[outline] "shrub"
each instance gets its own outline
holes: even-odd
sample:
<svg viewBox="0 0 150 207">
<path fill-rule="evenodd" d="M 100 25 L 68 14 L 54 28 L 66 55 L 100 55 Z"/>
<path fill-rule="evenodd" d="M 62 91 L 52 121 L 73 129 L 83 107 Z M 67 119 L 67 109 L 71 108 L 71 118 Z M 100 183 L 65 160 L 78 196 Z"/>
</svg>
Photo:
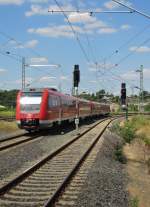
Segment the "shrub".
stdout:
<svg viewBox="0 0 150 207">
<path fill-rule="evenodd" d="M 123 150 L 122 146 L 117 145 L 115 151 L 115 159 L 123 164 L 126 164 L 127 162 L 127 160 L 124 154 L 123 155 Z"/>
<path fill-rule="evenodd" d="M 120 131 L 120 135 L 124 138 L 125 142 L 129 143 L 135 138 L 135 134 L 136 130 L 133 124 L 131 123 L 133 122 L 125 122 L 124 126 L 122 127 Z"/>
</svg>

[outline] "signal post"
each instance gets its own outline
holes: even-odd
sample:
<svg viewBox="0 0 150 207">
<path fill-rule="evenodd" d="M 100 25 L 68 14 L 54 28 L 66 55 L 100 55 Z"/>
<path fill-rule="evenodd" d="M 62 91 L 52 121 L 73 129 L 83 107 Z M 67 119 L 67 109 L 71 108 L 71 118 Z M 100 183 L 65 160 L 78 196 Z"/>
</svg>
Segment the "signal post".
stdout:
<svg viewBox="0 0 150 207">
<path fill-rule="evenodd" d="M 78 96 L 78 88 L 80 80 L 80 74 L 79 65 L 74 65 L 73 78 L 73 90 L 74 94 L 72 95 Z M 76 99 L 76 116 L 75 121 L 76 131 L 78 134 L 79 119 L 79 118 L 78 103 Z"/>
<path fill-rule="evenodd" d="M 126 85 L 127 84 L 123 83 L 121 85 L 121 106 L 122 110 L 125 110 L 126 114 L 126 120 L 128 120 L 128 109 L 126 97 Z"/>
</svg>

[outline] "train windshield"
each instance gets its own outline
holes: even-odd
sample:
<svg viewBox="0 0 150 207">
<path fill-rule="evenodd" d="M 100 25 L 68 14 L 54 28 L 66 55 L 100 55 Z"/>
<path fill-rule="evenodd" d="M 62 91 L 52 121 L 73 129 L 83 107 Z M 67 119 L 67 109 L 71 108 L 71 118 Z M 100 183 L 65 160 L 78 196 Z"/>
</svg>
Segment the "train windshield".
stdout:
<svg viewBox="0 0 150 207">
<path fill-rule="evenodd" d="M 40 110 L 40 106 L 42 98 L 42 93 L 40 92 L 24 92 L 21 96 L 20 103 L 20 107 L 22 112 L 31 112 L 38 113 Z"/>
</svg>

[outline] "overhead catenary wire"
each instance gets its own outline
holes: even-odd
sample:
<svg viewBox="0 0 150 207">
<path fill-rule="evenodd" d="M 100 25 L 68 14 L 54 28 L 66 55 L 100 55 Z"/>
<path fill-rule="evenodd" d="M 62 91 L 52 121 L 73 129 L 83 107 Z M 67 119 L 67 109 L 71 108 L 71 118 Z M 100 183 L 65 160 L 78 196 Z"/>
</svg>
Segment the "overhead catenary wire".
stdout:
<svg viewBox="0 0 150 207">
<path fill-rule="evenodd" d="M 111 1 L 118 3 L 116 4 L 120 4 L 120 5 L 129 9 L 132 11 L 137 13 L 141 15 L 142 16 L 146 17 L 146 18 L 150 19 L 150 15 L 149 15 L 134 8 L 128 5 L 124 4 L 124 3 L 117 0 L 113 0 Z"/>
<path fill-rule="evenodd" d="M 80 48 L 87 62 L 90 62 L 90 59 L 87 54 L 78 36 L 78 35 L 70 21 L 68 17 L 65 13 L 60 5 L 57 0 L 54 0 L 54 1 L 62 13 L 66 19 L 68 23 L 68 24 L 70 27 L 73 33 Z"/>
<path fill-rule="evenodd" d="M 6 56 L 18 62 L 22 62 L 22 60 L 18 57 L 13 56 L 15 55 L 8 55 L 6 52 L 5 50 L 5 52 L 0 50 L 0 54 L 4 56 Z"/>
<path fill-rule="evenodd" d="M 93 62 L 97 62 L 96 57 L 94 53 L 92 45 L 90 41 L 89 36 L 85 27 L 84 28 L 84 24 L 81 13 L 79 12 L 79 16 L 80 20 L 82 23 L 85 36 L 85 40 L 86 39 L 89 50 L 89 52 L 90 52 L 93 59 Z M 77 7 L 77 11 L 79 11 L 79 9 L 78 4 L 75 6 Z"/>
<path fill-rule="evenodd" d="M 125 56 L 118 61 L 115 65 L 116 68 L 118 66 L 128 58 L 138 50 L 136 49 L 138 49 L 143 45 L 146 43 L 148 43 L 150 40 L 150 38 L 148 38 L 145 40 L 136 47 L 135 50 L 134 50 L 130 52 Z"/>
<path fill-rule="evenodd" d="M 119 60 L 118 62 L 111 67 L 110 66 L 110 70 L 108 71 L 106 72 L 108 72 L 120 79 L 120 81 L 123 80 L 125 81 L 121 76 L 114 74 L 111 70 L 112 69 L 116 68 L 117 67 L 123 62 L 136 52 L 136 50 L 140 48 L 143 44 L 148 43 L 150 40 L 150 38 L 148 38 L 145 40 L 136 47 L 136 49 L 130 52 Z M 101 64 L 101 67 L 105 66 L 103 65 L 105 64 Z M 126 80 L 127 83 L 128 81 L 128 83 L 131 81 L 127 80 L 129 81 Z M 128 84 L 130 85 L 132 84 Z"/>
<path fill-rule="evenodd" d="M 130 14 L 135 12 L 133 11 L 103 11 L 105 10 L 99 11 L 89 10 L 85 11 L 87 10 L 84 11 L 80 10 L 62 10 L 66 13 L 78 13 L 82 14 L 87 13 L 92 16 L 94 14 L 107 13 L 105 14 L 110 13 L 114 13 L 112 14 L 117 13 L 115 14 L 125 13 Z M 48 10 L 48 12 L 55 13 L 59 13 L 63 11 L 58 10 Z"/>
<path fill-rule="evenodd" d="M 13 37 L 12 37 L 4 32 L 0 31 L 0 35 L 4 36 L 4 37 L 10 41 L 14 41 L 17 45 L 17 46 L 21 46 L 24 47 L 24 44 L 17 40 Z M 32 54 L 33 52 L 36 56 L 41 57 L 41 56 L 38 52 L 31 48 L 30 49 L 28 48 L 24 48 L 27 50 L 31 52 L 32 50 Z"/>
<path fill-rule="evenodd" d="M 59 11 L 55 11 L 58 12 L 62 12 L 66 18 L 74 33 L 75 32 L 74 35 L 75 34 L 77 41 L 78 39 L 79 41 L 78 36 L 76 36 L 77 35 L 75 31 L 74 30 L 72 25 L 70 21 L 69 20 L 68 16 L 66 15 L 64 10 L 62 10 L 62 9 L 57 1 L 55 0 L 55 2 L 59 8 L 61 10 Z M 85 50 L 84 49 L 84 54 L 87 60 L 87 55 L 86 53 L 85 55 Z M 73 12 L 79 12 L 79 10 L 75 11 Z M 72 12 L 70 11 L 65 11 L 68 12 Z M 130 13 L 134 13 L 132 12 L 130 11 Z M 50 12 L 50 11 L 49 10 L 49 12 Z M 86 13 L 87 13 L 87 12 L 86 11 Z M 91 12 L 91 14 L 92 14 L 92 13 Z M 80 43 L 81 43 L 81 42 L 80 41 Z M 82 45 L 81 44 L 81 46 L 82 46 Z M 83 48 L 82 47 L 82 49 L 83 49 Z M 88 59 L 89 60 L 89 57 Z M 89 61 L 88 61 L 88 62 L 89 62 Z"/>
<path fill-rule="evenodd" d="M 133 41 L 142 34 L 148 29 L 150 28 L 150 24 L 147 25 L 134 35 L 122 44 L 115 50 L 107 57 L 105 57 L 105 60 L 111 59 L 113 55 L 118 54 L 122 48 L 127 47 L 125 46 Z"/>
</svg>

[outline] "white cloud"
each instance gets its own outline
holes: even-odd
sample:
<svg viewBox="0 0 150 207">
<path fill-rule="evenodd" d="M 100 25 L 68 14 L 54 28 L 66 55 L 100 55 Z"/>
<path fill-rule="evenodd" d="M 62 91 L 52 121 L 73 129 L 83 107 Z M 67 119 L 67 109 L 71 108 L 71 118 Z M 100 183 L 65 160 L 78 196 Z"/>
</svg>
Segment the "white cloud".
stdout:
<svg viewBox="0 0 150 207">
<path fill-rule="evenodd" d="M 88 82 L 93 83 L 94 83 L 94 84 L 98 82 L 95 80 L 91 80 Z"/>
<path fill-rule="evenodd" d="M 8 70 L 1 68 L 0 69 L 0 73 L 6 72 Z"/>
<path fill-rule="evenodd" d="M 106 23 L 104 21 L 100 20 L 99 20 L 95 17 L 92 16 L 88 13 L 80 13 L 82 14 L 76 13 L 70 13 L 68 16 L 70 22 L 73 23 L 80 23 L 85 25 L 83 26 L 86 31 L 86 32 L 90 33 L 94 32 L 92 31 L 99 28 L 103 28 L 108 27 Z"/>
<path fill-rule="evenodd" d="M 143 73 L 144 79 L 150 79 L 150 69 L 143 69 Z"/>
<path fill-rule="evenodd" d="M 26 41 L 25 47 L 28 48 L 33 48 L 38 44 L 38 40 L 31 40 L 27 42 Z"/>
<path fill-rule="evenodd" d="M 30 28 L 26 31 L 28 31 L 28 33 L 32 33 L 37 34 L 42 36 L 53 37 L 53 38 L 64 37 L 70 38 L 74 37 L 74 34 L 70 26 L 68 25 L 51 25 L 47 27 L 35 28 Z M 117 29 L 107 26 L 108 25 L 104 22 L 95 18 L 92 21 L 94 22 L 88 22 L 83 26 L 72 25 L 73 29 L 80 35 L 85 33 L 85 29 L 87 34 L 111 34 L 117 32 Z"/>
<path fill-rule="evenodd" d="M 116 3 L 112 1 L 109 1 L 104 3 L 104 7 L 110 10 L 115 9 L 119 7 L 119 4 Z"/>
<path fill-rule="evenodd" d="M 26 84 L 30 84 L 28 83 L 33 82 L 34 79 L 31 77 L 26 77 L 25 80 Z M 18 79 L 13 82 L 16 84 L 21 84 L 22 83 L 22 79 Z"/>
<path fill-rule="evenodd" d="M 134 70 L 130 71 L 124 74 L 120 75 L 123 79 L 128 80 L 137 80 L 139 77 L 139 73 Z M 150 79 L 150 69 L 145 69 L 147 68 L 143 69 L 143 73 L 144 79 Z"/>
<path fill-rule="evenodd" d="M 112 1 L 108 1 L 104 3 L 104 7 L 110 10 L 117 9 L 122 6 L 117 3 Z M 132 4 L 132 3 L 126 0 L 119 0 L 120 2 L 128 6 L 131 6 Z"/>
<path fill-rule="evenodd" d="M 25 11 L 25 16 L 29 17 L 35 15 L 48 15 L 48 9 L 47 8 L 43 8 L 39 5 L 31 5 L 31 10 L 26 12 Z"/>
<path fill-rule="evenodd" d="M 22 43 L 16 44 L 18 45 L 14 47 L 16 48 L 22 49 L 25 48 L 33 48 L 37 45 L 39 41 L 37 40 L 32 40 L 28 41 L 23 44 Z M 12 41 L 11 44 L 15 44 L 17 43 Z"/>
<path fill-rule="evenodd" d="M 97 32 L 100 34 L 110 34 L 118 32 L 117 31 L 117 29 L 109 27 L 105 27 L 107 28 L 102 28 Z"/>
<path fill-rule="evenodd" d="M 20 5 L 24 3 L 24 0 L 0 0 L 0 5 L 10 5 L 8 4 Z"/>
<path fill-rule="evenodd" d="M 30 59 L 31 63 L 48 63 L 48 59 L 45 57 L 35 57 Z"/>
<path fill-rule="evenodd" d="M 48 7 L 43 7 L 39 5 L 33 5 L 35 4 L 31 5 L 30 10 L 30 11 L 25 12 L 25 16 L 29 17 L 35 15 L 52 15 L 50 14 L 57 15 L 62 15 L 62 13 L 60 12 L 57 13 L 55 12 L 56 13 L 50 12 L 47 11 L 54 11 L 58 10 L 56 11 L 61 11 L 58 7 L 57 5 L 52 5 L 47 8 Z M 75 10 L 72 5 L 68 4 L 69 5 L 64 5 L 60 7 L 64 10 Z"/>
<path fill-rule="evenodd" d="M 40 78 L 40 82 L 44 82 L 51 81 L 49 82 L 56 80 L 56 77 L 51 76 L 47 77 L 49 76 L 42 76 L 44 77 Z"/>
<path fill-rule="evenodd" d="M 44 36 L 57 38 L 58 37 L 74 37 L 74 35 L 69 25 L 61 25 L 57 26 L 52 26 L 40 28 L 35 29 L 33 28 L 28 29 L 28 32 L 31 33 L 40 34 L 38 35 Z M 81 34 L 84 33 L 83 29 L 77 26 L 73 26 L 74 30 L 79 33 Z"/>
<path fill-rule="evenodd" d="M 144 46 L 136 47 L 138 46 L 133 46 L 128 49 L 131 51 L 133 51 L 139 53 L 146 53 L 150 52 L 150 47 Z"/>
<path fill-rule="evenodd" d="M 137 75 L 139 74 L 134 71 L 130 71 L 124 74 L 120 75 L 123 79 L 128 80 L 133 80 L 137 79 L 139 75 Z"/>
<path fill-rule="evenodd" d="M 68 16 L 69 21 L 73 23 L 78 23 L 82 22 L 83 23 L 89 22 L 93 22 L 97 19 L 96 18 L 92 16 L 88 13 L 80 13 L 80 14 L 77 12 L 73 13 L 70 13 Z"/>
<path fill-rule="evenodd" d="M 84 26 L 86 30 L 87 29 L 94 29 L 103 28 L 107 27 L 107 25 L 104 21 L 98 20 L 97 21 L 89 23 Z"/>
<path fill-rule="evenodd" d="M 70 80 L 68 76 L 61 76 L 60 79 L 64 81 L 69 81 Z"/>
<path fill-rule="evenodd" d="M 89 71 L 94 72 L 98 71 L 98 69 L 96 68 L 89 68 Z"/>
<path fill-rule="evenodd" d="M 48 0 L 27 0 L 31 3 L 36 3 L 37 4 L 42 3 L 40 4 L 48 3 Z"/>
<path fill-rule="evenodd" d="M 96 72 L 102 71 L 100 72 L 104 71 L 103 72 L 106 70 L 107 70 L 111 69 L 115 67 L 115 65 L 111 63 L 106 63 L 102 62 L 101 64 L 101 62 L 96 64 L 94 63 L 89 64 L 89 71 L 94 72 L 98 71 Z"/>
<path fill-rule="evenodd" d="M 128 24 L 124 24 L 123 26 L 122 24 L 120 28 L 123 30 L 128 30 L 132 27 Z"/>
</svg>

